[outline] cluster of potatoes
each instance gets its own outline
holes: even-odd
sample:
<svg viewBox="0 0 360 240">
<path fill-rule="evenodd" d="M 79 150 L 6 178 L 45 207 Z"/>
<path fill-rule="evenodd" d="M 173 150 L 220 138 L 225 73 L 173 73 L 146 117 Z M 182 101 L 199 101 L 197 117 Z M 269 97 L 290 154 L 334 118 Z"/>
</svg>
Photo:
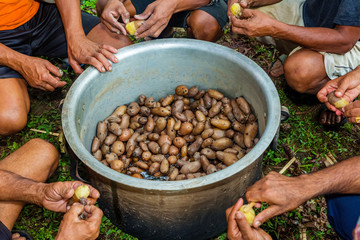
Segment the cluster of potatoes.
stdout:
<svg viewBox="0 0 360 240">
<path fill-rule="evenodd" d="M 106 119 L 98 123 L 96 133 L 92 142 L 91 151 L 94 157 L 105 165 L 111 167 L 113 170 L 139 178 L 154 179 L 177 180 L 190 179 L 207 175 L 223 169 L 239 160 L 254 147 L 258 140 L 257 135 L 258 126 L 255 115 L 251 111 L 251 107 L 243 97 L 232 99 L 227 98 L 220 92 L 213 89 L 201 90 L 196 86 L 189 88 L 182 85 L 176 87 L 175 93 L 155 101 L 153 97 L 139 96 L 138 102 L 132 102 L 127 105 L 121 105 Z"/>
</svg>

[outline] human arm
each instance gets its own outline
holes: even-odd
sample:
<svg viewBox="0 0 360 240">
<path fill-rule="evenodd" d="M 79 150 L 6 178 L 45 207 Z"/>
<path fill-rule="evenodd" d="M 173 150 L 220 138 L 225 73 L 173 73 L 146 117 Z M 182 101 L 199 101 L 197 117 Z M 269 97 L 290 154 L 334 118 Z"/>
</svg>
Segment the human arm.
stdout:
<svg viewBox="0 0 360 240">
<path fill-rule="evenodd" d="M 136 19 L 141 20 L 145 20 L 141 27 L 136 30 L 135 35 L 138 38 L 142 38 L 150 36 L 153 37 L 158 37 L 168 24 L 172 15 L 178 12 L 188 10 L 192 10 L 206 5 L 210 3 L 210 0 L 200 0 L 196 1 L 188 0 L 157 0 L 152 3 L 148 5 L 144 12 L 135 16 Z"/>
<path fill-rule="evenodd" d="M 269 36 L 294 42 L 302 46 L 316 51 L 320 51 L 339 54 L 343 54 L 349 51 L 356 43 L 360 37 L 360 26 L 343 26 L 337 25 L 334 29 L 317 27 L 304 27 L 286 24 L 271 17 L 265 13 L 255 9 L 244 9 L 240 20 L 231 15 L 232 29 L 233 33 L 243 34 L 252 37 Z"/>
<path fill-rule="evenodd" d="M 346 101 L 351 102 L 360 94 L 360 66 L 343 76 L 337 78 L 330 81 L 318 92 L 317 97 L 320 102 L 324 102 L 330 110 L 335 111 L 339 116 L 343 113 L 337 109 L 332 105 L 328 101 L 328 94 L 334 91 L 337 97 L 343 97 Z"/>
<path fill-rule="evenodd" d="M 95 239 L 98 237 L 100 230 L 100 226 L 103 213 L 100 209 L 93 205 L 89 206 L 85 206 L 74 204 L 64 216 L 59 228 L 58 233 L 55 239 L 58 240 L 64 240 L 68 239 L 77 240 L 90 240 Z M 83 211 L 86 217 L 83 219 L 79 218 L 79 216 Z"/>
<path fill-rule="evenodd" d="M 0 43 L 0 65 L 6 66 L 20 73 L 28 83 L 31 87 L 38 88 L 43 90 L 52 91 L 58 87 L 62 87 L 67 83 L 59 80 L 60 75 L 59 69 L 48 61 L 40 58 L 28 56 L 13 50 L 10 48 Z"/>
<path fill-rule="evenodd" d="M 108 59 L 115 63 L 119 60 L 113 55 L 118 51 L 114 47 L 107 45 L 95 43 L 87 38 L 82 27 L 81 15 L 80 6 L 80 1 L 66 0 L 56 0 L 56 4 L 61 16 L 65 31 L 67 41 L 69 62 L 75 72 L 79 74 L 83 72 L 83 70 L 80 66 L 82 63 L 91 65 L 97 68 L 100 72 L 111 71 L 112 67 Z"/>
<path fill-rule="evenodd" d="M 226 210 L 226 217 L 228 224 L 227 234 L 227 238 L 231 240 L 268 240 L 272 239 L 266 232 L 259 228 L 252 228 L 247 221 L 245 217 L 239 210 L 240 208 L 243 204 L 243 200 L 244 199 L 240 198 L 235 205 L 231 207 Z"/>
<path fill-rule="evenodd" d="M 240 3 L 241 7 L 245 8 L 258 7 L 274 4 L 283 1 L 281 0 L 229 0 L 227 4 L 228 4 L 228 7 L 227 16 L 231 16 L 230 8 L 232 4 L 236 3 Z"/>
<path fill-rule="evenodd" d="M 266 176 L 247 189 L 246 198 L 248 202 L 267 202 L 270 206 L 258 214 L 254 220 L 254 227 L 258 227 L 267 220 L 277 215 L 287 212 L 296 208 L 304 202 L 314 197 L 321 195 L 338 193 L 341 194 L 360 194 L 360 179 L 357 177 L 360 170 L 360 157 L 354 157 L 332 166 L 310 174 L 306 174 L 295 177 L 288 177 L 275 172 L 271 172 Z"/>
<path fill-rule="evenodd" d="M 76 188 L 83 183 L 78 181 L 66 182 L 44 183 L 34 181 L 8 171 L 0 170 L 0 201 L 20 201 L 34 204 L 45 207 L 49 210 L 59 212 L 65 212 L 67 203 L 72 197 Z M 99 192 L 90 185 L 90 194 L 89 196 L 91 203 L 95 203 L 96 199 L 100 196 Z"/>
</svg>

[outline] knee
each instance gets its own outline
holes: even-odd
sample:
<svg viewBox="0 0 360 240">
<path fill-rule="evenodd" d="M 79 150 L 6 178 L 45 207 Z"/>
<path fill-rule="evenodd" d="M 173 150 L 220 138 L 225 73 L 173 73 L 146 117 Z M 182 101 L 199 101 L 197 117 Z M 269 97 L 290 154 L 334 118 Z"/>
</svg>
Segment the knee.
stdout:
<svg viewBox="0 0 360 240">
<path fill-rule="evenodd" d="M 284 72 L 285 78 L 289 86 L 299 93 L 308 93 L 308 92 L 311 88 L 313 78 L 311 70 L 311 66 L 309 66 L 309 64 L 306 60 L 302 61 L 299 62 L 299 60 L 295 58 L 290 57 L 285 61 L 284 66 Z"/>
<path fill-rule="evenodd" d="M 11 111 L 7 111 L 5 110 L 0 112 L 0 135 L 4 136 L 13 134 L 19 132 L 26 126 L 27 122 L 27 112 L 25 111 L 17 111 L 15 110 Z"/>
<path fill-rule="evenodd" d="M 193 11 L 188 18 L 187 23 L 191 32 L 192 37 L 196 39 L 215 42 L 216 41 L 221 37 L 222 33 L 221 27 L 215 18 L 207 13 L 202 11 Z"/>
<path fill-rule="evenodd" d="M 31 149 L 35 149 L 38 153 L 36 157 L 36 158 L 39 162 L 39 166 L 37 163 L 36 165 L 46 173 L 47 173 L 45 177 L 44 181 L 55 171 L 59 163 L 59 160 L 60 156 L 56 148 L 50 143 L 42 139 L 38 138 L 36 139 L 32 139 L 26 144 L 30 144 Z"/>
</svg>

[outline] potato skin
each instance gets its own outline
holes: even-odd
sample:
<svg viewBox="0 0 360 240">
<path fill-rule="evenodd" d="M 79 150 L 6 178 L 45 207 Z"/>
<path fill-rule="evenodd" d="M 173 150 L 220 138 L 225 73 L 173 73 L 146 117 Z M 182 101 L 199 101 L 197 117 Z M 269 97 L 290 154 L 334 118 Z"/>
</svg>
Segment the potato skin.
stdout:
<svg viewBox="0 0 360 240">
<path fill-rule="evenodd" d="M 231 139 L 225 137 L 221 137 L 223 138 L 220 138 L 214 141 L 212 145 L 211 146 L 212 149 L 217 150 L 223 150 L 232 146 L 233 143 Z"/>
<path fill-rule="evenodd" d="M 256 122 L 252 122 L 248 124 L 247 124 L 245 129 L 244 136 L 244 143 L 247 148 L 249 148 L 253 147 L 253 141 L 257 133 L 257 131 L 258 127 Z"/>
<path fill-rule="evenodd" d="M 185 85 L 180 85 L 176 87 L 175 92 L 176 94 L 180 96 L 184 96 L 188 94 L 189 90 L 188 89 Z"/>
<path fill-rule="evenodd" d="M 201 165 L 200 161 L 193 161 L 195 162 L 191 162 L 183 166 L 180 171 L 183 174 L 194 173 L 198 171 L 201 167 Z"/>
</svg>

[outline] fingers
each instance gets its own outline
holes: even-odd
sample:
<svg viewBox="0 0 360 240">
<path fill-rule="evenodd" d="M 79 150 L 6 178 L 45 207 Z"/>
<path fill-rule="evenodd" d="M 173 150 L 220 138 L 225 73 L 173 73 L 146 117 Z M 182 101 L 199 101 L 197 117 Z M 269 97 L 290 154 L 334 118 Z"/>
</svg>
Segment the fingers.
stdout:
<svg viewBox="0 0 360 240">
<path fill-rule="evenodd" d="M 102 210 L 97 207 L 94 205 L 89 205 L 85 207 L 86 212 L 90 214 L 89 218 L 88 219 L 89 222 L 93 222 L 95 224 L 93 225 L 98 225 L 100 226 L 101 221 L 103 214 Z"/>
<path fill-rule="evenodd" d="M 236 221 L 232 221 L 235 219 L 235 213 L 238 212 L 238 211 L 243 204 L 243 200 L 241 197 L 233 207 L 230 212 L 227 218 L 228 222 L 228 228 L 231 229 L 237 228 L 236 223 Z"/>
<path fill-rule="evenodd" d="M 72 216 L 70 217 L 74 217 L 78 218 L 78 217 L 84 210 L 84 206 L 80 204 L 76 204 L 74 203 L 70 208 L 66 214 Z"/>
<path fill-rule="evenodd" d="M 151 16 L 149 15 L 152 15 L 156 5 L 154 3 L 157 3 L 155 2 L 151 4 L 149 4 L 143 13 L 135 15 L 134 18 L 138 20 L 145 20 Z"/>
<path fill-rule="evenodd" d="M 244 239 L 253 239 L 253 230 L 249 223 L 247 221 L 245 217 L 242 212 L 238 211 L 237 211 L 235 215 L 235 220 L 243 238 Z"/>
<path fill-rule="evenodd" d="M 255 228 L 259 228 L 258 227 L 269 219 L 282 213 L 280 210 L 281 209 L 277 206 L 273 205 L 269 207 L 261 212 L 257 215 L 255 217 L 253 225 Z"/>
<path fill-rule="evenodd" d="M 349 121 L 353 123 L 358 124 L 360 123 L 360 101 L 358 100 L 352 103 L 351 103 L 344 108 L 344 116 L 348 118 Z"/>
<path fill-rule="evenodd" d="M 77 61 L 72 58 L 69 57 L 69 63 L 73 69 L 76 74 L 80 74 L 84 71 L 80 66 L 80 65 Z"/>
<path fill-rule="evenodd" d="M 130 15 L 126 8 L 122 3 L 121 5 L 119 5 L 118 11 L 120 14 L 122 19 L 125 24 L 129 22 L 130 16 Z"/>
<path fill-rule="evenodd" d="M 99 191 L 90 185 L 88 184 L 86 184 L 80 181 L 74 181 L 70 182 L 67 182 L 71 184 L 71 187 L 73 190 L 77 190 L 75 189 L 77 188 L 81 185 L 87 185 L 90 189 L 90 193 L 88 198 L 90 198 L 95 199 L 95 203 L 94 201 L 95 204 L 96 200 L 97 199 L 101 196 L 100 195 Z M 92 199 L 91 201 L 93 201 Z"/>
</svg>

